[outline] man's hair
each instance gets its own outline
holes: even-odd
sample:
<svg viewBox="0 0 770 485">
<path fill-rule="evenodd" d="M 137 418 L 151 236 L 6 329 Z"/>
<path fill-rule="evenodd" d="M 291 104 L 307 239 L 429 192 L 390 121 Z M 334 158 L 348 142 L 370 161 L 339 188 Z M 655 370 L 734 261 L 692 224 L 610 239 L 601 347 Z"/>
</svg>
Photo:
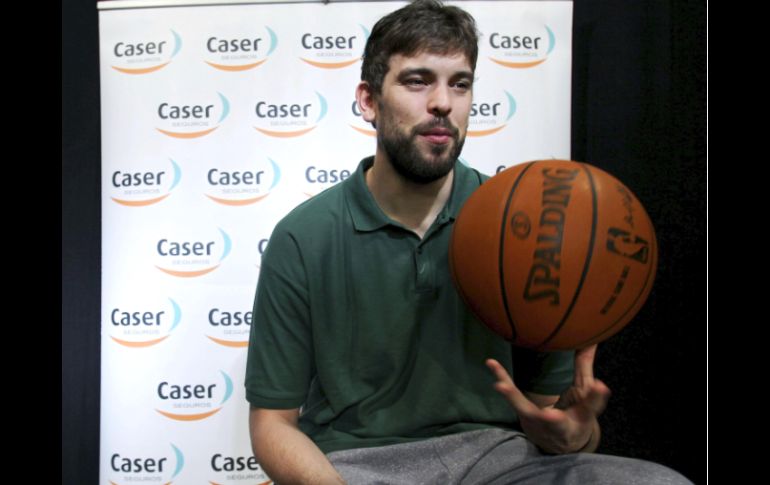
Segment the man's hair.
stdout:
<svg viewBox="0 0 770 485">
<path fill-rule="evenodd" d="M 375 25 L 367 41 L 363 58 L 361 80 L 368 83 L 374 95 L 381 94 L 383 80 L 388 71 L 390 57 L 397 54 L 409 57 L 421 54 L 426 52 L 441 55 L 460 53 L 466 56 L 474 72 L 478 55 L 478 33 L 474 18 L 462 9 L 452 6 L 444 6 L 439 0 L 417 0 L 412 3 L 380 19 Z"/>
</svg>

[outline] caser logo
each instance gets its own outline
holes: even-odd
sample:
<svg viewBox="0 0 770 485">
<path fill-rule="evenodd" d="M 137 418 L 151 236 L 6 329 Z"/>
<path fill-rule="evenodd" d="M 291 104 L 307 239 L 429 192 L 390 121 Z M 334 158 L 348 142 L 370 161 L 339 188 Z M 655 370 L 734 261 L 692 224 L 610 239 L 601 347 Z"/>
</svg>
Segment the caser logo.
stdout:
<svg viewBox="0 0 770 485">
<path fill-rule="evenodd" d="M 333 168 L 319 166 L 314 164 L 306 167 L 304 172 L 305 176 L 305 181 L 307 189 L 304 193 L 307 197 L 312 197 L 351 176 L 353 172 L 347 169 L 333 167 Z"/>
<path fill-rule="evenodd" d="M 248 346 L 249 335 L 252 322 L 252 311 L 237 310 L 215 307 L 208 311 L 209 334 L 205 336 L 218 345 L 233 348 L 244 348 Z"/>
<path fill-rule="evenodd" d="M 116 170 L 112 172 L 110 179 L 112 194 L 111 199 L 121 205 L 131 207 L 141 207 L 156 204 L 167 198 L 178 184 L 181 178 L 181 169 L 174 160 L 169 159 L 171 165 L 170 169 L 158 170 Z"/>
<path fill-rule="evenodd" d="M 299 39 L 302 54 L 299 58 L 304 62 L 314 67 L 324 69 L 338 69 L 348 67 L 360 61 L 363 48 L 369 35 L 369 31 L 363 26 L 359 24 L 364 36 L 351 34 L 334 33 L 330 34 L 321 34 L 317 32 L 304 32 Z"/>
<path fill-rule="evenodd" d="M 556 42 L 554 33 L 547 25 L 543 25 L 543 30 L 539 32 L 518 33 L 509 33 L 493 32 L 487 38 L 494 55 L 488 58 L 498 64 L 508 68 L 520 69 L 531 68 L 541 64 L 546 61 L 553 50 Z"/>
<path fill-rule="evenodd" d="M 217 203 L 228 206 L 243 206 L 256 203 L 266 198 L 279 183 L 281 176 L 281 170 L 276 162 L 268 158 L 269 164 L 263 168 L 250 167 L 237 170 L 229 170 L 222 168 L 211 168 L 207 170 L 206 179 L 208 187 L 206 196 Z"/>
<path fill-rule="evenodd" d="M 155 410 L 160 414 L 170 419 L 178 421 L 196 421 L 208 418 L 219 412 L 230 398 L 233 391 L 232 379 L 224 372 L 220 370 L 221 377 L 203 382 L 185 382 L 164 380 L 157 384 L 156 391 L 158 406 Z"/>
<path fill-rule="evenodd" d="M 500 100 L 491 102 L 473 103 L 471 108 L 467 136 L 472 137 L 480 137 L 494 134 L 504 129 L 516 112 L 516 102 L 513 96 L 505 90 L 505 101 Z"/>
<path fill-rule="evenodd" d="M 306 101 L 292 100 L 283 103 L 272 100 L 260 100 L 256 102 L 254 110 L 256 117 L 256 124 L 255 129 L 261 133 L 273 137 L 284 138 L 297 137 L 306 134 L 316 128 L 321 121 L 326 116 L 328 108 L 326 99 L 319 93 L 315 92 L 317 99 L 310 102 Z"/>
<path fill-rule="evenodd" d="M 143 348 L 153 346 L 167 339 L 181 321 L 181 310 L 179 306 L 173 299 L 169 298 L 166 305 L 136 304 L 117 305 L 109 309 L 110 335 L 111 339 L 117 343 L 130 348 Z"/>
<path fill-rule="evenodd" d="M 174 479 L 182 472 L 185 462 L 183 453 L 174 444 L 170 444 L 173 454 L 166 454 L 160 453 L 149 455 L 145 452 L 138 454 L 134 453 L 126 454 L 115 452 L 110 455 L 109 464 L 113 477 L 118 476 L 122 477 L 108 480 L 111 485 L 124 485 L 137 482 L 146 482 L 163 483 L 167 485 L 172 484 Z"/>
<path fill-rule="evenodd" d="M 120 41 L 114 44 L 111 51 L 113 69 L 122 73 L 134 75 L 148 74 L 166 67 L 182 48 L 182 39 L 175 31 L 170 30 L 170 35 L 162 36 L 152 39 L 146 39 L 135 41 Z"/>
<path fill-rule="evenodd" d="M 156 110 L 158 121 L 161 127 L 156 127 L 157 131 L 169 137 L 181 139 L 191 139 L 206 136 L 217 129 L 229 114 L 230 104 L 227 98 L 222 93 L 217 93 L 219 101 L 204 102 L 200 104 L 177 104 L 166 100 L 159 103 Z"/>
<path fill-rule="evenodd" d="M 218 234 L 203 235 L 199 233 L 190 237 L 176 237 L 170 236 L 159 239 L 155 242 L 156 262 L 156 268 L 163 272 L 172 276 L 186 278 L 203 276 L 217 269 L 221 263 L 230 253 L 232 244 L 229 235 L 219 227 Z"/>
<path fill-rule="evenodd" d="M 229 72 L 240 72 L 256 68 L 266 62 L 268 58 L 276 49 L 278 42 L 276 34 L 268 27 L 264 27 L 268 35 L 245 35 L 241 37 L 209 35 L 205 43 L 205 63 L 218 70 Z"/>
<path fill-rule="evenodd" d="M 231 456 L 221 453 L 215 453 L 210 460 L 211 473 L 219 477 L 217 481 L 210 480 L 209 485 L 222 485 L 222 478 L 228 483 L 246 481 L 247 479 L 250 483 L 260 485 L 268 485 L 272 482 L 263 471 L 254 456 Z"/>
</svg>

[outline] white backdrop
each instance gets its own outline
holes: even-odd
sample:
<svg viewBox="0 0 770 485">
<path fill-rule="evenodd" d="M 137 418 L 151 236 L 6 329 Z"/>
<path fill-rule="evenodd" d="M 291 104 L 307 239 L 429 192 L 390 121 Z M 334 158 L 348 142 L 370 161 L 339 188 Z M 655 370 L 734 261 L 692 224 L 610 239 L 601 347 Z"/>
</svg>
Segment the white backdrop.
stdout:
<svg viewBox="0 0 770 485">
<path fill-rule="evenodd" d="M 354 106 L 354 89 L 360 77 L 360 58 L 368 34 L 376 20 L 405 2 L 255 4 L 173 5 L 169 2 L 100 2 L 103 224 L 101 442 L 100 474 L 102 483 L 254 484 L 269 481 L 251 455 L 243 383 L 247 341 L 261 253 L 276 222 L 294 206 L 351 174 L 362 157 L 374 154 L 375 137 Z M 470 130 L 461 160 L 490 175 L 507 166 L 538 158 L 569 158 L 572 2 L 566 1 L 454 2 L 475 15 L 482 33 Z"/>
</svg>

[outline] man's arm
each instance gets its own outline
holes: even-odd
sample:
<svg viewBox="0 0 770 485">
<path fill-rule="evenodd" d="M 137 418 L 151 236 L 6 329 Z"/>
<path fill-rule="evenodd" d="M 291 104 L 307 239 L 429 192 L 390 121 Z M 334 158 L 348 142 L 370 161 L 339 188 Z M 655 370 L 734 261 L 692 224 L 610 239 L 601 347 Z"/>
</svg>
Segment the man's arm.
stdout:
<svg viewBox="0 0 770 485">
<path fill-rule="evenodd" d="M 343 480 L 320 449 L 296 426 L 300 409 L 279 410 L 255 408 L 251 405 L 249 419 L 251 440 L 253 453 L 264 470 L 274 481 L 282 485 L 300 484 L 305 485 L 345 484 Z"/>
</svg>

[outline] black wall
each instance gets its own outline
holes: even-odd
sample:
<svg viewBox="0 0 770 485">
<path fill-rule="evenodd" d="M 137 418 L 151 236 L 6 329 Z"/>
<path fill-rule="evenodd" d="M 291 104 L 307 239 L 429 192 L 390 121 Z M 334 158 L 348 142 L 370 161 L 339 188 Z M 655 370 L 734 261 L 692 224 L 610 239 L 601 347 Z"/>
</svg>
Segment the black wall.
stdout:
<svg viewBox="0 0 770 485">
<path fill-rule="evenodd" d="M 604 168 L 624 182 L 644 204 L 656 228 L 661 258 L 655 285 L 647 303 L 635 320 L 615 337 L 600 345 L 596 373 L 614 392 L 608 408 L 601 420 L 605 433 L 601 452 L 654 460 L 679 470 L 697 483 L 705 483 L 706 463 L 706 98 L 705 2 L 577 0 L 574 5 L 573 101 L 572 157 Z"/>
<path fill-rule="evenodd" d="M 101 244 L 100 221 L 100 130 L 97 14 L 96 1 L 63 0 L 62 9 L 62 342 L 62 483 L 70 485 L 98 484 L 100 355 L 100 274 Z"/>
<path fill-rule="evenodd" d="M 574 25 L 572 158 L 599 166 L 622 180 L 642 200 L 656 227 L 660 251 L 657 281 L 645 307 L 627 329 L 600 346 L 596 372 L 614 392 L 603 419 L 604 437 L 600 452 L 648 459 L 673 467 L 698 483 L 705 483 L 706 411 L 706 185 L 705 2 L 674 0 L 623 1 L 575 0 Z M 62 484 L 85 484 L 98 482 L 100 341 L 100 148 L 97 10 L 95 1 L 62 0 Z"/>
</svg>

